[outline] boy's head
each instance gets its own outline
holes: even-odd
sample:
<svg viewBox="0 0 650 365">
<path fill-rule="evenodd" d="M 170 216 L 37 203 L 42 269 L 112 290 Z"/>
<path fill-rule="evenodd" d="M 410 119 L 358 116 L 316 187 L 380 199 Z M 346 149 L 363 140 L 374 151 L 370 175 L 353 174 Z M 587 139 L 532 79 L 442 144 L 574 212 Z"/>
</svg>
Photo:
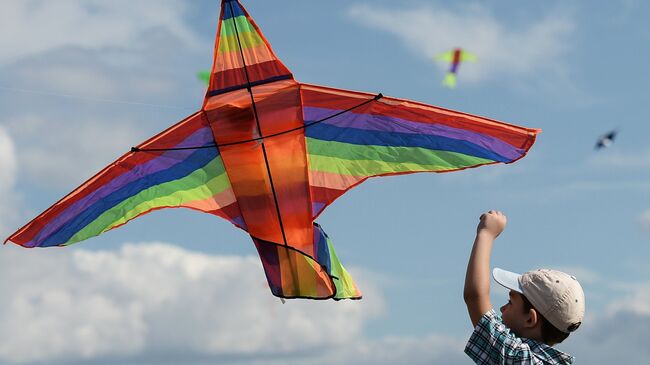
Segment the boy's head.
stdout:
<svg viewBox="0 0 650 365">
<path fill-rule="evenodd" d="M 547 344 L 559 343 L 579 327 L 584 317 L 585 305 L 584 293 L 576 278 L 560 271 L 545 269 L 530 271 L 521 275 L 495 268 L 493 272 L 494 281 L 511 290 L 511 299 L 507 305 L 502 308 L 505 323 L 507 318 L 511 323 L 506 323 L 516 332 L 522 332 L 526 327 L 527 323 L 515 323 L 521 321 L 539 321 L 540 338 Z M 511 304 L 520 311 L 533 315 L 519 316 L 508 311 Z M 521 298 L 516 296 L 520 294 Z"/>
</svg>

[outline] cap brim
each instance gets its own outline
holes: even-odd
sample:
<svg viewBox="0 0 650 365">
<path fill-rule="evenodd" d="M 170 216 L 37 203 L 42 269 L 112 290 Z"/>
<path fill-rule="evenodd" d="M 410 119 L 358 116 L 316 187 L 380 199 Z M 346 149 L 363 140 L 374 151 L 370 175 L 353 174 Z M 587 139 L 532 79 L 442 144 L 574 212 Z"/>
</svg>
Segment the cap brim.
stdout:
<svg viewBox="0 0 650 365">
<path fill-rule="evenodd" d="M 523 291 L 519 283 L 519 279 L 521 275 L 498 268 L 494 268 L 492 274 L 495 281 L 499 284 L 505 287 L 505 288 L 513 290 L 523 294 Z"/>
</svg>

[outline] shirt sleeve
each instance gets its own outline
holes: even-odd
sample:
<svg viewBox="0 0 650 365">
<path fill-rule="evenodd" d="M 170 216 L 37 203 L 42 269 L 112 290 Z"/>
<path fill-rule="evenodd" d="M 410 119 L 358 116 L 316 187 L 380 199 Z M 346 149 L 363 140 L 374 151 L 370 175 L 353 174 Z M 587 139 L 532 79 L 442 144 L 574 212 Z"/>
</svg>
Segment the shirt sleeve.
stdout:
<svg viewBox="0 0 650 365">
<path fill-rule="evenodd" d="M 519 338 L 512 334 L 510 330 L 503 322 L 493 309 L 483 315 L 477 324 L 465 348 L 465 352 L 477 365 L 492 365 L 496 364 L 511 365 L 536 365 L 541 363 L 533 356 L 529 345 L 525 343 Z"/>
</svg>

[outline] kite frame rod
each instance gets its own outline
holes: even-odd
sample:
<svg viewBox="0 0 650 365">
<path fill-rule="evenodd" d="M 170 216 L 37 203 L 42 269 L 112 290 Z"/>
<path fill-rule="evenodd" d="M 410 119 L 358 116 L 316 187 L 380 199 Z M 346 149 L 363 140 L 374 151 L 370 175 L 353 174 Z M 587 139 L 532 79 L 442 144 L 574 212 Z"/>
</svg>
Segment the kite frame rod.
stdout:
<svg viewBox="0 0 650 365">
<path fill-rule="evenodd" d="M 231 2 L 228 2 L 232 16 L 231 18 L 234 28 L 236 34 L 244 71 L 246 77 L 247 87 L 251 100 L 251 104 L 253 111 L 258 133 L 261 137 L 261 127 L 254 97 L 245 59 L 237 26 L 237 22 L 235 20 L 235 13 Z M 286 235 L 281 215 L 276 191 L 271 172 L 265 145 L 263 139 L 260 144 L 261 146 L 270 186 L 274 201 L 284 245 L 288 246 Z"/>
<path fill-rule="evenodd" d="M 162 148 L 144 148 L 132 147 L 131 152 L 155 152 L 164 151 L 187 150 L 195 149 L 216 148 L 258 141 L 278 136 L 298 130 L 307 128 L 311 126 L 325 121 L 363 106 L 373 101 L 377 101 L 383 97 L 383 93 L 379 93 L 373 98 L 365 101 L 359 104 L 316 121 L 313 121 L 302 126 L 293 128 L 288 130 L 272 134 L 251 139 L 227 143 L 221 144 L 213 144 L 201 146 L 182 147 Z"/>
</svg>

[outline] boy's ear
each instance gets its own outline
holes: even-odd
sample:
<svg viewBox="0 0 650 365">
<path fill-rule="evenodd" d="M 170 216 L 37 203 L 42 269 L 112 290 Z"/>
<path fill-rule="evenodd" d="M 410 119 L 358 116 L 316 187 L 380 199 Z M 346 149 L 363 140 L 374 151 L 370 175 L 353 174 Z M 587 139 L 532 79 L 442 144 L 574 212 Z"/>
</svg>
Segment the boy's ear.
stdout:
<svg viewBox="0 0 650 365">
<path fill-rule="evenodd" d="M 539 317 L 537 312 L 535 309 L 531 308 L 532 309 L 529 309 L 527 318 L 525 323 L 525 327 L 530 328 L 534 328 L 539 322 Z"/>
</svg>

